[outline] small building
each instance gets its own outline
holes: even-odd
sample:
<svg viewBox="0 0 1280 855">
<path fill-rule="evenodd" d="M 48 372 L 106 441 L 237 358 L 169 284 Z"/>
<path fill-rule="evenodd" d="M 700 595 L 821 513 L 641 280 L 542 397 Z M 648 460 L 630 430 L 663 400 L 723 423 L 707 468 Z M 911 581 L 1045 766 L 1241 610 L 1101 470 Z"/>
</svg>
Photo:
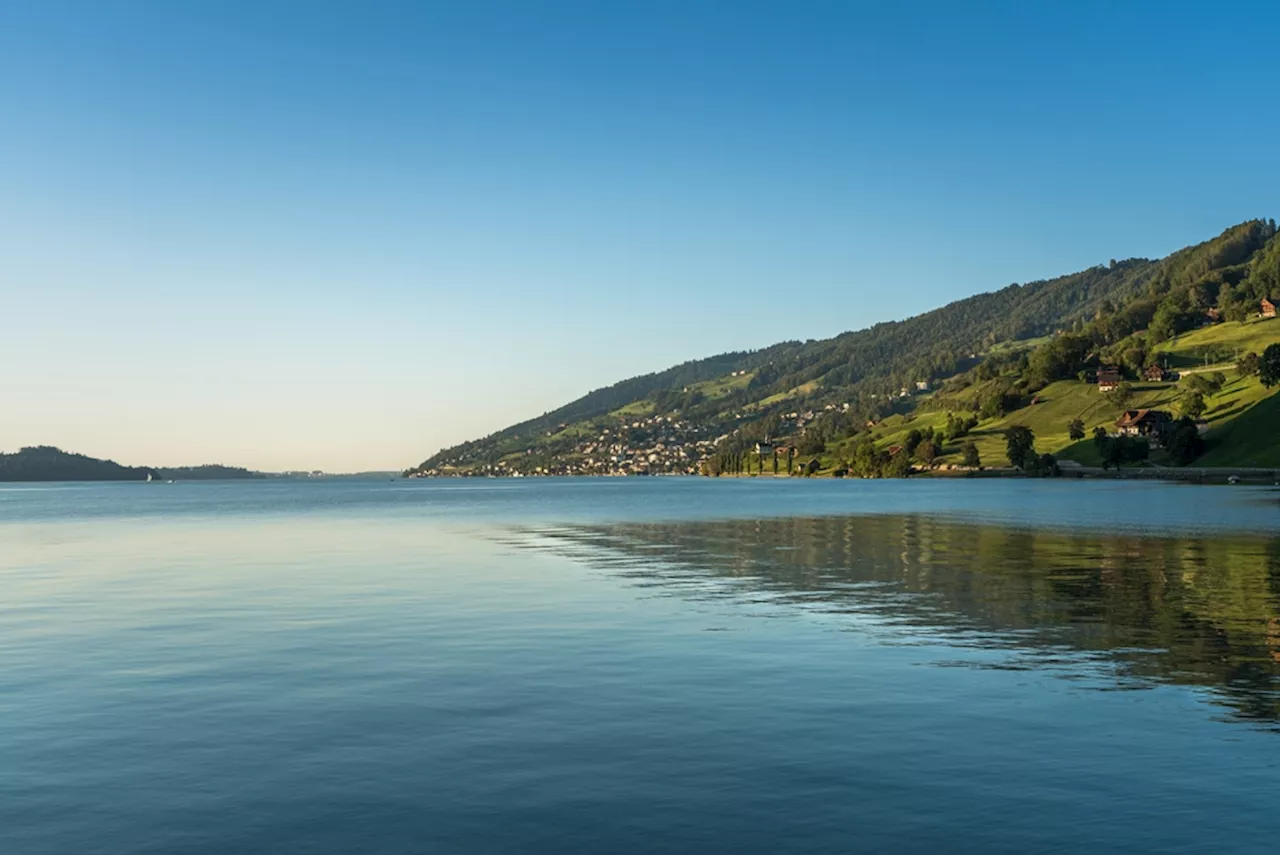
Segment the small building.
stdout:
<svg viewBox="0 0 1280 855">
<path fill-rule="evenodd" d="M 920 380 L 915 383 L 916 390 L 922 392 L 926 392 L 930 389 L 930 384 L 928 380 Z"/>
<path fill-rule="evenodd" d="M 1126 410 L 1116 422 L 1117 433 L 1122 436 L 1147 438 L 1153 447 L 1160 447 L 1173 426 L 1173 417 L 1168 411 L 1140 409 L 1138 410 Z"/>
<path fill-rule="evenodd" d="M 1099 391 L 1104 393 L 1112 391 L 1119 385 L 1123 378 L 1120 369 L 1114 366 L 1108 366 L 1099 369 L 1097 373 L 1097 383 Z"/>
<path fill-rule="evenodd" d="M 1162 382 L 1169 379 L 1169 373 L 1161 366 L 1153 364 L 1144 369 L 1142 373 L 1145 380 L 1149 382 Z"/>
<path fill-rule="evenodd" d="M 1216 323 L 1220 322 L 1221 318 L 1220 310 L 1215 307 L 1214 308 L 1210 308 L 1205 311 L 1205 318 L 1208 323 Z"/>
<path fill-rule="evenodd" d="M 1277 308 L 1275 303 L 1267 298 L 1263 298 L 1260 303 L 1261 311 L 1261 317 L 1266 318 L 1274 318 L 1277 314 Z"/>
<path fill-rule="evenodd" d="M 755 448 L 756 453 L 760 455 L 771 455 L 774 451 L 774 447 L 771 442 L 760 442 L 756 443 Z"/>
</svg>

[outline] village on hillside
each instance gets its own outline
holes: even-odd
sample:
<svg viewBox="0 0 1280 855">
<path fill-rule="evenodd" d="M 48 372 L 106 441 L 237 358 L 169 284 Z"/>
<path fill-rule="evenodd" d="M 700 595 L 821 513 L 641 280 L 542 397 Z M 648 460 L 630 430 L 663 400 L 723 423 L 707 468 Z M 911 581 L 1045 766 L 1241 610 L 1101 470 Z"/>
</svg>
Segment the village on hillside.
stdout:
<svg viewBox="0 0 1280 855">
<path fill-rule="evenodd" d="M 695 475 L 704 473 L 703 462 L 713 456 L 718 445 L 736 434 L 736 430 L 717 434 L 709 428 L 683 420 L 676 414 L 631 417 L 619 416 L 612 427 L 598 427 L 592 432 L 581 431 L 567 450 L 559 451 L 549 458 L 545 451 L 532 445 L 521 453 L 511 454 L 495 462 L 477 462 L 466 467 L 445 465 L 408 473 L 408 477 L 483 477 L 576 476 Z M 806 410 L 781 414 L 779 424 L 788 433 L 799 434 L 824 411 L 848 410 L 849 405 L 827 404 L 822 411 Z M 575 426 L 563 424 L 544 435 L 549 439 L 574 430 Z M 772 454 L 774 447 L 768 443 L 756 443 L 756 453 Z M 777 452 L 784 453 L 789 449 L 780 445 Z M 789 447 L 793 457 L 796 449 Z"/>
<path fill-rule="evenodd" d="M 614 427 L 602 427 L 591 433 L 584 432 L 564 451 L 551 456 L 532 446 L 521 453 L 509 455 L 493 463 L 482 462 L 466 468 L 443 466 L 412 473 L 409 477 L 487 476 L 502 477 L 596 475 L 610 476 L 696 474 L 700 460 L 713 449 L 719 438 L 708 436 L 706 430 L 673 416 L 653 415 L 641 418 L 619 418 Z M 546 432 L 547 438 L 570 429 L 570 425 L 559 425 L 559 431 Z"/>
<path fill-rule="evenodd" d="M 888 415 L 865 419 L 852 403 L 826 403 L 819 407 L 771 413 L 765 429 L 756 406 L 727 410 L 717 422 L 695 421 L 677 410 L 657 411 L 653 401 L 639 401 L 602 416 L 527 434 L 521 444 L 485 459 L 480 449 L 470 449 L 435 465 L 404 473 L 409 477 L 647 476 L 669 475 L 774 474 L 787 475 L 844 474 L 851 446 L 828 442 L 822 433 L 835 423 L 851 434 L 870 435 L 890 461 L 902 453 L 908 462 L 894 469 L 900 473 L 1004 467 L 1004 431 L 1029 419 L 1054 453 L 1066 450 L 1065 467 L 1091 461 L 1094 452 L 1069 444 L 1085 438 L 1085 421 L 1089 421 L 1094 439 L 1137 440 L 1143 449 L 1158 451 L 1170 448 L 1180 424 L 1192 423 L 1202 437 L 1230 416 L 1228 408 L 1241 403 L 1244 377 L 1256 372 L 1257 355 L 1241 345 L 1273 341 L 1272 324 L 1254 325 L 1276 318 L 1276 303 L 1264 298 L 1247 322 L 1224 324 L 1216 308 L 1207 309 L 1193 330 L 1152 351 L 1140 366 L 1101 363 L 1080 371 L 1077 377 L 1041 391 L 1006 414 L 977 413 L 977 399 L 943 395 L 949 383 L 936 378 L 920 379 L 887 394 L 871 393 L 868 398 L 886 405 Z M 932 452 L 920 455 L 910 435 L 923 433 Z M 949 427 L 954 411 L 963 415 L 972 406 L 962 431 Z M 729 380 L 746 380 L 747 372 L 734 370 Z M 1255 364 L 1246 371 L 1239 361 L 1247 355 Z M 976 450 L 963 455 L 959 437 Z M 1094 389 L 1093 402 L 1078 396 Z M 1260 386 L 1245 398 L 1266 394 Z M 1237 351 L 1226 357 L 1223 347 Z"/>
</svg>

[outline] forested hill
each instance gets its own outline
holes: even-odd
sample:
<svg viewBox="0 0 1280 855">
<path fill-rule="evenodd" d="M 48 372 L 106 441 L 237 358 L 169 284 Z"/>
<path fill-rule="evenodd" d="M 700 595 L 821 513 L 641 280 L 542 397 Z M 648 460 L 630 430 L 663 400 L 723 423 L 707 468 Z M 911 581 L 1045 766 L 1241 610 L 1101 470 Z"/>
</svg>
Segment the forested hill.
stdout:
<svg viewBox="0 0 1280 855">
<path fill-rule="evenodd" d="M 240 467 L 235 467 L 216 464 L 206 464 L 197 466 L 167 467 L 157 470 L 162 478 L 180 480 L 238 480 L 261 479 L 273 477 L 269 474 Z"/>
<path fill-rule="evenodd" d="M 51 446 L 25 447 L 18 452 L 11 454 L 0 453 L 0 482 L 29 481 L 143 481 L 150 474 L 153 478 L 160 477 L 156 470 L 146 467 L 125 467 L 113 461 L 97 459 L 80 454 L 66 452 Z"/>
<path fill-rule="evenodd" d="M 99 459 L 49 446 L 32 446 L 10 454 L 0 453 L 0 482 L 59 481 L 145 481 L 149 475 L 154 479 L 215 480 L 262 478 L 271 477 L 266 474 L 237 467 L 210 465 L 161 469 L 147 466 L 127 467 L 110 460 Z"/>
<path fill-rule="evenodd" d="M 658 461 L 657 471 L 687 471 L 726 435 L 775 439 L 797 427 L 796 413 L 834 408 L 856 415 L 841 428 L 847 432 L 891 413 L 905 390 L 912 391 L 964 373 L 1003 350 L 1027 350 L 1041 339 L 1090 328 L 1101 347 L 1148 329 L 1154 341 L 1193 327 L 1210 306 L 1229 319 L 1244 318 L 1260 298 L 1280 294 L 1280 251 L 1274 221 L 1254 220 L 1229 228 L 1218 237 L 1157 260 L 1135 258 L 1111 262 L 1052 279 L 1018 284 L 966 298 L 918 316 L 820 340 L 785 342 L 755 351 L 722 354 L 631 379 L 595 391 L 552 412 L 435 454 L 409 474 L 536 474 L 595 470 L 603 450 L 615 461 L 643 443 L 659 452 L 682 447 L 681 460 Z"/>
</svg>

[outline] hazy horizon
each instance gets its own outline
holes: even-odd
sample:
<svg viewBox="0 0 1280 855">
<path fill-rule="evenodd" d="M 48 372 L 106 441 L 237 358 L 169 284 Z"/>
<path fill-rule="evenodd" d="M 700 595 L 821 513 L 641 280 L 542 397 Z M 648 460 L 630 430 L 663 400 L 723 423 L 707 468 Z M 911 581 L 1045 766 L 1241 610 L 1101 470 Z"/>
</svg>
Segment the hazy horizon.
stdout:
<svg viewBox="0 0 1280 855">
<path fill-rule="evenodd" d="M 1280 175 L 1266 167 L 1264 149 L 1280 121 L 1265 105 L 1280 9 L 1260 3 L 1227 15 L 1189 6 L 874 5 L 726 3 L 528 4 L 19 2 L 0 12 L 0 296 L 6 309 L 0 452 L 42 444 L 134 465 L 224 464 L 265 470 L 388 471 L 415 465 L 438 449 L 549 411 L 595 388 L 702 356 L 833 334 L 919 313 L 970 295 L 1133 256 L 1158 257 L 1253 217 L 1276 217 Z"/>
</svg>

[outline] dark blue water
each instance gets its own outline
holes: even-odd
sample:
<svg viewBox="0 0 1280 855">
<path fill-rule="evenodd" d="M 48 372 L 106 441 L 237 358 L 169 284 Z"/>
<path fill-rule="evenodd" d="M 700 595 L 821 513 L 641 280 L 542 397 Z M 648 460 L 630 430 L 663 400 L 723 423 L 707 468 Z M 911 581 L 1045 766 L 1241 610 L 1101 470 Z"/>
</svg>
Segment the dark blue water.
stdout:
<svg viewBox="0 0 1280 855">
<path fill-rule="evenodd" d="M 835 851 L 1275 851 L 1280 823 L 1280 494 L 1272 490 L 1148 484 L 1010 481 L 847 482 L 639 479 L 586 481 L 368 482 L 350 481 L 7 486 L 0 488 L 0 852 L 462 852 Z"/>
</svg>

